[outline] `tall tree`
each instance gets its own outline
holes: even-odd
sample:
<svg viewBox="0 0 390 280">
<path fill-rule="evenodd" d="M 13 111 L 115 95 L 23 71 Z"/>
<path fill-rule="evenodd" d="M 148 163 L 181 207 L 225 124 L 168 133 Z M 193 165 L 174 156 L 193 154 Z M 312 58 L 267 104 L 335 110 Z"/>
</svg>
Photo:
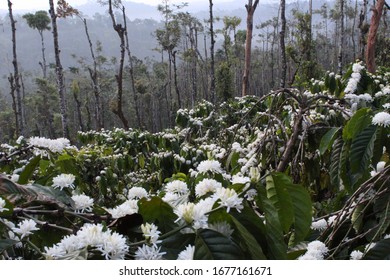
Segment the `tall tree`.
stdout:
<svg viewBox="0 0 390 280">
<path fill-rule="evenodd" d="M 340 12 L 340 36 L 339 43 L 338 62 L 338 74 L 341 75 L 342 75 L 343 63 L 343 57 L 344 39 L 345 36 L 344 31 L 344 0 L 339 0 Z"/>
<path fill-rule="evenodd" d="M 57 10 L 55 10 L 53 0 L 49 0 L 49 4 L 50 8 L 49 12 L 51 20 L 52 26 L 52 30 L 54 45 L 54 49 L 55 57 L 57 90 L 58 90 L 59 97 L 62 128 L 62 135 L 66 138 L 70 139 L 69 129 L 67 109 L 66 105 L 65 90 L 64 76 L 63 71 L 63 67 L 61 62 L 58 35 L 57 21 L 57 17 L 65 17 L 74 13 L 76 11 L 68 5 L 66 1 L 62 0 L 58 0 L 57 5 Z"/>
<path fill-rule="evenodd" d="M 215 70 L 215 46 L 216 40 L 215 42 L 214 22 L 213 5 L 213 1 L 209 0 L 209 28 L 211 41 L 210 48 L 210 60 L 211 58 L 210 67 L 210 91 L 211 99 L 212 103 L 215 103 L 215 91 L 216 87 Z"/>
<path fill-rule="evenodd" d="M 375 73 L 376 69 L 375 58 L 375 51 L 377 32 L 379 27 L 380 21 L 385 3 L 385 0 L 379 0 L 375 3 L 377 4 L 371 8 L 372 12 L 371 22 L 368 35 L 367 42 L 367 47 L 365 57 L 368 72 Z"/>
<path fill-rule="evenodd" d="M 127 129 L 129 128 L 129 124 L 127 119 L 124 114 L 123 109 L 123 72 L 124 68 L 125 50 L 126 52 L 125 45 L 125 31 L 126 33 L 125 27 L 121 24 L 116 22 L 115 16 L 113 10 L 113 5 L 112 0 L 109 0 L 108 4 L 109 6 L 109 13 L 112 23 L 114 29 L 117 33 L 120 39 L 120 56 L 118 73 L 116 74 L 117 88 L 117 93 L 116 102 L 111 110 L 118 116 L 122 123 L 124 128 Z"/>
<path fill-rule="evenodd" d="M 17 57 L 16 44 L 16 21 L 14 20 L 12 8 L 12 1 L 8 0 L 8 7 L 10 20 L 11 24 L 12 34 L 12 42 L 13 58 L 12 62 L 14 70 L 14 72 L 9 79 L 11 87 L 11 94 L 15 101 L 15 107 L 14 105 L 15 113 L 15 118 L 17 129 L 17 133 L 22 136 L 24 132 L 23 117 L 23 113 L 21 92 L 20 77 Z M 13 97 L 16 92 L 16 98 Z"/>
<path fill-rule="evenodd" d="M 286 2 L 285 0 L 281 0 L 280 3 L 280 10 L 281 24 L 280 39 L 280 43 L 281 63 L 281 73 L 280 88 L 284 88 L 286 84 L 287 72 L 287 68 L 286 47 L 285 43 L 286 31 L 286 17 L 285 13 L 286 7 Z"/>
<path fill-rule="evenodd" d="M 253 4 L 253 0 L 248 0 L 248 4 L 245 5 L 247 12 L 247 29 L 246 34 L 245 55 L 245 59 L 244 70 L 242 86 L 242 96 L 246 96 L 249 92 L 249 79 L 251 64 L 251 55 L 253 27 L 253 19 L 254 13 L 259 3 L 259 0 L 255 0 Z"/>
<path fill-rule="evenodd" d="M 41 40 L 41 42 L 42 62 L 39 63 L 42 69 L 44 78 L 47 78 L 47 66 L 45 52 L 45 47 L 43 33 L 46 30 L 50 30 L 50 18 L 47 13 L 46 11 L 38 11 L 34 14 L 30 13 L 23 15 L 23 18 L 26 19 L 27 23 L 31 29 L 32 28 L 38 30 Z"/>
</svg>

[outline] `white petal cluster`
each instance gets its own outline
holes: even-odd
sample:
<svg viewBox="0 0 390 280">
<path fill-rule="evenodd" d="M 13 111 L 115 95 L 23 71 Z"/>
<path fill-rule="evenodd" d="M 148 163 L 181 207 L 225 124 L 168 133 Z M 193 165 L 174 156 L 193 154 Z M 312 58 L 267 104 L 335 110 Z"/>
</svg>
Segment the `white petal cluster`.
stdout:
<svg viewBox="0 0 390 280">
<path fill-rule="evenodd" d="M 363 252 L 356 250 L 355 250 L 351 252 L 350 257 L 351 260 L 361 260 L 363 256 Z"/>
<path fill-rule="evenodd" d="M 175 180 L 166 184 L 165 189 L 167 193 L 172 193 L 180 195 L 184 195 L 188 193 L 188 191 L 189 191 L 186 183 L 182 181 L 178 180 Z"/>
<path fill-rule="evenodd" d="M 65 188 L 69 188 L 74 189 L 75 185 L 74 186 L 75 176 L 72 174 L 61 174 L 53 178 L 53 186 L 54 188 L 58 188 L 61 190 L 63 190 Z"/>
<path fill-rule="evenodd" d="M 30 137 L 28 141 L 29 145 L 31 145 L 37 148 L 40 148 L 47 149 L 54 153 L 62 153 L 65 149 L 70 147 L 70 142 L 68 139 L 64 138 L 53 139 L 49 139 L 42 137 Z"/>
<path fill-rule="evenodd" d="M 13 232 L 18 234 L 19 236 L 20 234 L 20 239 L 22 239 L 32 234 L 33 231 L 39 230 L 40 229 L 36 227 L 37 223 L 33 220 L 31 219 L 27 219 L 29 220 L 24 220 L 18 224 L 18 227 L 13 227 L 12 230 Z"/>
<path fill-rule="evenodd" d="M 128 192 L 127 196 L 129 200 L 136 199 L 141 199 L 149 196 L 147 192 L 144 188 L 140 187 L 132 187 Z"/>
<path fill-rule="evenodd" d="M 99 224 L 84 224 L 82 228 L 75 234 L 66 236 L 57 244 L 49 248 L 45 246 L 45 254 L 47 258 L 55 259 L 64 257 L 77 251 L 86 248 L 90 246 L 93 247 L 103 255 L 107 259 L 123 259 L 129 248 L 124 237 L 116 232 L 111 232 L 110 229 L 103 231 L 103 225 Z"/>
<path fill-rule="evenodd" d="M 303 255 L 298 258 L 300 260 L 323 260 L 325 255 L 327 254 L 329 250 L 326 246 L 325 244 L 320 241 L 316 240 L 309 243 L 307 247 L 307 252 Z"/>
<path fill-rule="evenodd" d="M 349 93 L 354 93 L 357 89 L 358 83 L 360 82 L 361 76 L 361 71 L 362 71 L 364 67 L 359 63 L 355 63 L 352 68 L 353 72 L 344 91 L 346 94 Z"/>
<path fill-rule="evenodd" d="M 388 127 L 390 127 L 390 114 L 386 112 L 379 112 L 374 116 L 372 120 L 372 124 L 379 126 Z"/>
<path fill-rule="evenodd" d="M 0 213 L 4 211 L 10 210 L 7 208 L 5 208 L 6 203 L 5 200 L 0 197 Z"/>
<path fill-rule="evenodd" d="M 221 222 L 214 223 L 209 225 L 209 229 L 215 230 L 216 231 L 224 235 L 230 239 L 234 231 L 231 227 L 226 221 L 223 221 Z"/>
<path fill-rule="evenodd" d="M 322 219 L 312 222 L 311 227 L 314 231 L 315 230 L 322 231 L 326 229 L 328 226 L 328 224 L 326 220 L 325 219 Z"/>
<path fill-rule="evenodd" d="M 195 247 L 196 246 L 188 245 L 184 250 L 179 253 L 177 260 L 193 260 L 194 257 Z"/>
<path fill-rule="evenodd" d="M 161 233 L 158 229 L 158 227 L 152 223 L 152 224 L 147 223 L 142 225 L 141 224 L 141 229 L 145 238 L 149 244 L 156 246 L 156 244 L 161 243 L 161 241 L 158 241 L 159 237 Z"/>
<path fill-rule="evenodd" d="M 110 213 L 113 218 L 116 219 L 123 217 L 127 215 L 131 215 L 137 213 L 138 211 L 138 201 L 136 200 L 128 200 L 123 203 L 112 209 L 106 209 L 106 211 Z"/>
<path fill-rule="evenodd" d="M 92 198 L 86 195 L 82 194 L 80 195 L 74 195 L 71 197 L 72 199 L 75 203 L 74 209 L 78 212 L 82 213 L 87 212 L 91 212 L 94 204 L 94 202 Z"/>
<path fill-rule="evenodd" d="M 150 246 L 149 246 L 145 244 L 141 247 L 138 247 L 137 251 L 135 253 L 135 260 L 162 260 L 163 258 L 162 256 L 166 254 L 165 252 L 160 252 L 161 248 L 162 247 Z"/>
<path fill-rule="evenodd" d="M 219 174 L 223 173 L 223 171 L 219 162 L 214 160 L 206 160 L 201 162 L 200 162 L 197 168 L 197 171 L 202 174 L 210 172 Z"/>
<path fill-rule="evenodd" d="M 214 204 L 215 200 L 211 198 L 201 200 L 195 204 L 191 202 L 185 203 L 179 205 L 174 209 L 174 213 L 178 216 L 177 222 L 182 220 L 188 224 L 192 224 L 193 229 L 205 228 L 209 225 L 207 224 L 208 220 L 208 216 L 207 213 L 211 211 Z"/>
<path fill-rule="evenodd" d="M 229 212 L 231 208 L 235 208 L 235 209 L 240 212 L 243 208 L 243 204 L 242 206 L 243 199 L 239 197 L 235 190 L 233 189 L 223 188 L 217 189 L 217 190 L 213 197 L 214 197 L 215 200 L 219 200 L 219 204 L 222 206 L 227 207 L 227 212 Z"/>
<path fill-rule="evenodd" d="M 217 189 L 222 188 L 222 184 L 219 182 L 213 179 L 204 179 L 198 183 L 195 187 L 195 193 L 197 197 L 200 197 L 205 195 L 208 193 L 215 193 Z"/>
</svg>

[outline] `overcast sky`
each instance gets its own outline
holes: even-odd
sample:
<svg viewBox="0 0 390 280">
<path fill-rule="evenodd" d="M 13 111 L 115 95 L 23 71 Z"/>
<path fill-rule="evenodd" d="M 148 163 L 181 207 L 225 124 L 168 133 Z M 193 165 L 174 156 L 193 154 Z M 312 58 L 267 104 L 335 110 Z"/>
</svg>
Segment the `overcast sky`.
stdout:
<svg viewBox="0 0 390 280">
<path fill-rule="evenodd" d="M 10 0 L 13 4 L 13 10 L 21 10 L 19 9 L 28 10 L 48 10 L 49 0 Z M 200 3 L 204 2 L 207 6 L 209 2 L 208 0 L 171 0 L 171 3 L 179 3 L 186 2 L 190 4 L 193 3 Z M 132 2 L 147 3 L 151 5 L 157 5 L 162 3 L 162 0 L 131 0 Z M 77 6 L 85 3 L 89 1 L 95 1 L 93 0 L 67 0 L 68 3 L 73 6 Z M 0 0 L 0 9 L 8 9 L 7 0 Z M 234 1 L 235 0 L 214 0 L 214 3 Z M 241 1 L 246 2 L 243 0 L 238 0 Z"/>
</svg>

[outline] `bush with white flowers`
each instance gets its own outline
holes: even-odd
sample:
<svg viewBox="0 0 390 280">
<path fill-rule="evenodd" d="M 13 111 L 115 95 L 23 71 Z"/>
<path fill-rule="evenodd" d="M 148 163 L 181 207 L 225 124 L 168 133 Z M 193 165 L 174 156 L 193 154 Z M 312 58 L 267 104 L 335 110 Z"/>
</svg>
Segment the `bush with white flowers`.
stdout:
<svg viewBox="0 0 390 280">
<path fill-rule="evenodd" d="M 200 103 L 193 109 L 181 109 L 176 113 L 176 127 L 157 133 L 128 129 L 121 129 L 80 132 L 77 148 L 66 139 L 47 139 L 42 137 L 18 138 L 15 142 L 0 144 L 0 259 L 127 259 L 131 260 L 250 259 L 389 259 L 390 230 L 388 221 L 390 193 L 389 141 L 390 129 L 390 73 L 383 71 L 374 76 L 367 72 L 362 63 L 354 63 L 343 77 L 328 72 L 321 81 L 312 81 L 305 90 L 287 89 L 274 91 L 261 97 L 249 96 L 214 105 L 206 101 Z"/>
</svg>

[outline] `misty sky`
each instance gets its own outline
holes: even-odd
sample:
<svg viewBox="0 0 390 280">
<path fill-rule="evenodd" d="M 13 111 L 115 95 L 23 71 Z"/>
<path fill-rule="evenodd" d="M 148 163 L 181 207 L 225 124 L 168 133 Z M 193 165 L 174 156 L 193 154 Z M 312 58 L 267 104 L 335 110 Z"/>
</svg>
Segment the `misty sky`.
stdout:
<svg viewBox="0 0 390 280">
<path fill-rule="evenodd" d="M 22 9 L 27 10 L 42 10 L 40 9 L 47 10 L 49 1 L 47 0 L 10 0 L 13 4 L 13 10 L 18 10 Z M 193 3 L 200 3 L 204 2 L 207 6 L 209 2 L 208 0 L 171 0 L 171 3 L 179 3 L 186 2 L 190 4 Z M 157 5 L 163 2 L 160 0 L 131 0 L 132 2 L 147 3 L 151 5 Z M 94 1 L 92 0 L 66 0 L 70 5 L 75 6 L 83 4 L 89 1 Z M 0 0 L 0 9 L 8 9 L 7 0 Z M 214 0 L 214 3 L 234 1 L 235 0 Z"/>
</svg>

